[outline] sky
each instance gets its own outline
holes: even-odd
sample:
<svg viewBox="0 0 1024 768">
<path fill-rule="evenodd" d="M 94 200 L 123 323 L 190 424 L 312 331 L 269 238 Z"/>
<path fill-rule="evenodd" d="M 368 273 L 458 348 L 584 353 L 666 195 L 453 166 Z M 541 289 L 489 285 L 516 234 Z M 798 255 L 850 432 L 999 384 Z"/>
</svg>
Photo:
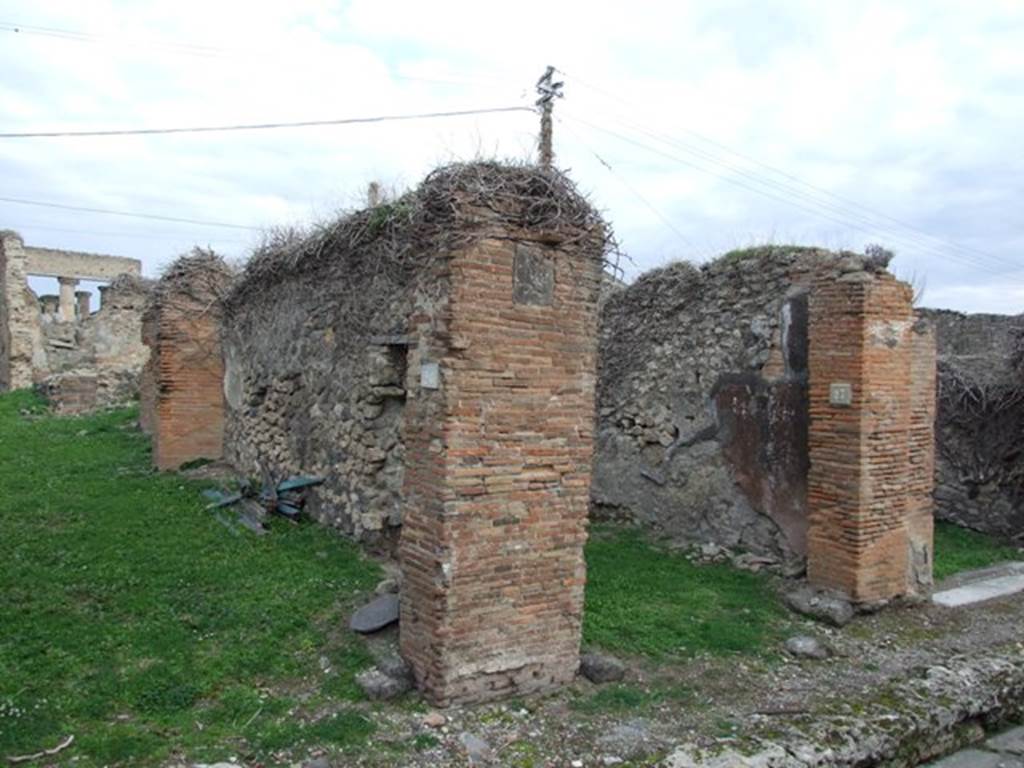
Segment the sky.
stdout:
<svg viewBox="0 0 1024 768">
<path fill-rule="evenodd" d="M 537 78 L 551 64 L 566 85 L 555 107 L 555 159 L 611 222 L 626 253 L 626 279 L 675 259 L 703 262 L 737 246 L 792 243 L 859 250 L 875 242 L 897 253 L 891 270 L 916 285 L 924 306 L 1013 314 L 1024 311 L 1024 98 L 1024 3 L 1017 1 L 736 0 L 610 3 L 349 0 L 301 0 L 261 3 L 214 0 L 0 0 L 0 133 L 150 128 L 316 120 L 533 105 Z M 437 164 L 483 157 L 534 159 L 539 117 L 525 111 L 455 118 L 261 131 L 120 137 L 0 138 L 0 197 L 234 225 L 228 226 L 135 218 L 0 201 L 0 227 L 18 231 L 28 244 L 137 257 L 150 276 L 197 243 L 242 260 L 268 227 L 306 222 L 362 206 L 371 180 L 397 192 L 414 185 Z M 33 279 L 36 291 L 57 292 L 46 280 Z"/>
</svg>

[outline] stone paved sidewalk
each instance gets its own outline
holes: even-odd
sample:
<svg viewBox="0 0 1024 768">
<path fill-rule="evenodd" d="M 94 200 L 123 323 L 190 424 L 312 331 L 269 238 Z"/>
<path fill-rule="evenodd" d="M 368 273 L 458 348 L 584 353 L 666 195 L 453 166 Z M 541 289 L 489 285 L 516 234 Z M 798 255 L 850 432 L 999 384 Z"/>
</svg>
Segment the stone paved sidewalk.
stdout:
<svg viewBox="0 0 1024 768">
<path fill-rule="evenodd" d="M 1024 726 L 1020 726 L 991 738 L 982 745 L 961 751 L 936 762 L 929 764 L 927 768 L 1024 768 Z"/>
</svg>

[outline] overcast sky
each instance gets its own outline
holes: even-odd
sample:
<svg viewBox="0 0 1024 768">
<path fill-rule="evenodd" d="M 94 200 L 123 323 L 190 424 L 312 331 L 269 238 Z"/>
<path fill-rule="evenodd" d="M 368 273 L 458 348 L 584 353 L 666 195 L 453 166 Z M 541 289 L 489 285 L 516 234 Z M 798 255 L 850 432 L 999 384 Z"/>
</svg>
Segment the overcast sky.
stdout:
<svg viewBox="0 0 1024 768">
<path fill-rule="evenodd" d="M 1024 1 L 779 0 L 603 3 L 293 0 L 267 3 L 178 0 L 0 0 L 0 132 L 158 127 L 324 119 L 533 104 L 533 85 L 547 63 L 565 71 L 565 98 L 556 106 L 556 159 L 603 210 L 633 261 L 626 277 L 681 257 L 700 262 L 735 247 L 773 241 L 859 249 L 875 241 L 897 252 L 893 271 L 925 288 L 923 304 L 971 311 L 1024 312 L 1024 97 Z M 239 228 L 191 225 L 0 202 L 0 227 L 18 230 L 28 243 L 138 257 L 149 275 L 195 243 L 211 245 L 229 256 L 244 256 L 264 226 L 316 219 L 359 204 L 371 179 L 398 190 L 414 184 L 438 163 L 482 156 L 529 158 L 535 153 L 536 114 L 520 112 L 442 120 L 215 134 L 97 138 L 0 139 L 0 197 L 236 224 Z"/>
</svg>

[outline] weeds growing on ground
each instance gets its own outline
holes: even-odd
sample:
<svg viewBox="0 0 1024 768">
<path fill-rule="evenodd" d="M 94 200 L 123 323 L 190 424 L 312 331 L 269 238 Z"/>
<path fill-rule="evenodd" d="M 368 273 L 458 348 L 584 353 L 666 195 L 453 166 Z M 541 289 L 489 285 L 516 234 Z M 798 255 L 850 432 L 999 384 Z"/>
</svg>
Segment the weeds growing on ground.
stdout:
<svg viewBox="0 0 1024 768">
<path fill-rule="evenodd" d="M 1018 548 L 992 537 L 945 522 L 936 522 L 934 546 L 934 577 L 936 582 L 963 571 L 987 567 L 1002 562 L 1014 560 L 1024 560 L 1024 554 Z"/>
<path fill-rule="evenodd" d="M 698 565 L 677 554 L 657 549 L 637 531 L 595 527 L 587 547 L 588 577 L 584 623 L 584 643 L 612 650 L 658 657 L 689 657 L 706 651 L 715 654 L 759 652 L 780 639 L 787 620 L 767 576 L 738 570 L 727 565 Z"/>
<path fill-rule="evenodd" d="M 362 641 L 344 632 L 334 633 L 357 594 L 371 588 L 380 575 L 377 566 L 360 555 L 357 548 L 323 527 L 275 521 L 271 535 L 258 537 L 225 529 L 203 506 L 199 484 L 149 471 L 149 443 L 136 429 L 133 411 L 116 411 L 78 419 L 42 415 L 40 402 L 28 392 L 0 395 L 0 593 L 5 597 L 0 619 L 0 756 L 36 752 L 74 734 L 76 743 L 58 759 L 78 758 L 77 766 L 152 765 L 165 759 L 172 748 L 206 762 L 311 744 L 340 747 L 364 742 L 374 726 L 352 703 L 360 696 L 352 677 L 370 661 Z M 317 702 L 330 702 L 335 712 L 318 720 L 309 716 Z M 299 703 L 295 691 L 311 697 Z"/>
</svg>

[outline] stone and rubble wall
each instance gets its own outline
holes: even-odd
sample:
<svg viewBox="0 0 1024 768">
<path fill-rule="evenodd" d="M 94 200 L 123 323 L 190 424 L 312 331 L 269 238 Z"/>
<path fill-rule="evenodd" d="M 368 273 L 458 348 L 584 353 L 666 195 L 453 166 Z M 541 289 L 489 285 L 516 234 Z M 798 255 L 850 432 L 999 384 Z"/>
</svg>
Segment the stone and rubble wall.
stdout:
<svg viewBox="0 0 1024 768">
<path fill-rule="evenodd" d="M 938 375 L 935 475 L 935 517 L 1000 537 L 1024 537 L 1024 452 L 1019 448 L 1024 442 L 1024 383 L 1021 354 L 1024 337 L 1024 315 L 965 314 L 947 310 L 920 309 L 920 313 L 936 327 Z"/>
<path fill-rule="evenodd" d="M 143 305 L 151 284 L 139 276 L 141 265 L 138 260 L 25 246 L 19 234 L 5 230 L 0 236 L 0 388 L 39 387 L 60 413 L 77 413 L 133 400 L 138 391 L 138 376 L 148 354 L 139 334 Z M 79 279 L 111 279 L 111 285 L 100 287 L 105 297 L 98 312 L 90 310 L 91 294 L 73 290 Z M 31 275 L 59 276 L 62 295 L 37 297 L 26 282 Z"/>
<path fill-rule="evenodd" d="M 583 557 L 593 435 L 597 305 L 605 234 L 597 215 L 562 176 L 532 168 L 473 162 L 437 169 L 415 191 L 297 237 L 282 237 L 257 252 L 229 297 L 224 328 L 227 457 L 247 473 L 278 477 L 298 472 L 324 476 L 325 482 L 308 493 L 312 514 L 365 542 L 397 552 L 402 572 L 400 646 L 426 696 L 436 704 L 475 701 L 545 689 L 573 679 L 578 665 L 584 578 Z"/>
<path fill-rule="evenodd" d="M 141 373 L 149 356 L 149 350 L 141 339 L 141 321 L 153 282 L 128 273 L 115 278 L 110 285 L 101 287 L 103 299 L 100 309 L 78 318 L 74 323 L 61 322 L 44 313 L 41 327 L 46 357 L 45 371 L 36 371 L 37 385 L 58 412 L 67 413 L 82 413 L 105 407 L 124 405 L 138 399 Z"/>
<path fill-rule="evenodd" d="M 0 269 L 3 275 L 0 299 L 0 345 L 3 349 L 3 361 L 0 365 L 0 388 L 17 389 L 30 387 L 41 378 L 40 372 L 46 371 L 47 361 L 38 299 L 28 285 L 27 258 L 24 242 L 18 234 L 9 230 L 0 230 Z"/>
<path fill-rule="evenodd" d="M 364 542 L 394 549 L 401 520 L 401 491 L 406 460 L 400 425 L 407 392 L 408 320 L 417 301 L 425 302 L 424 312 L 430 312 L 430 295 L 418 293 L 408 273 L 353 269 L 348 275 L 335 273 L 339 265 L 326 258 L 308 258 L 266 280 L 260 273 L 245 276 L 230 298 L 224 331 L 227 458 L 247 476 L 281 478 L 298 473 L 324 476 L 327 482 L 307 492 L 307 508 L 314 517 Z"/>
<path fill-rule="evenodd" d="M 142 391 L 141 422 L 150 428 L 153 442 L 153 463 L 160 470 L 175 469 L 188 462 L 199 459 L 219 459 L 223 453 L 224 431 L 224 368 L 221 338 L 223 300 L 234 274 L 216 254 L 196 248 L 190 255 L 181 257 L 167 269 L 152 291 L 142 324 L 146 329 L 145 340 L 150 349 L 150 361 L 144 378 L 148 384 Z"/>
<path fill-rule="evenodd" d="M 608 294 L 601 313 L 598 391 L 598 427 L 592 498 L 594 515 L 632 519 L 678 540 L 749 553 L 764 561 L 799 566 L 806 553 L 808 295 L 814 281 L 861 270 L 866 257 L 817 249 L 772 246 L 734 252 L 699 268 L 682 262 L 645 274 L 630 286 Z"/>
</svg>

